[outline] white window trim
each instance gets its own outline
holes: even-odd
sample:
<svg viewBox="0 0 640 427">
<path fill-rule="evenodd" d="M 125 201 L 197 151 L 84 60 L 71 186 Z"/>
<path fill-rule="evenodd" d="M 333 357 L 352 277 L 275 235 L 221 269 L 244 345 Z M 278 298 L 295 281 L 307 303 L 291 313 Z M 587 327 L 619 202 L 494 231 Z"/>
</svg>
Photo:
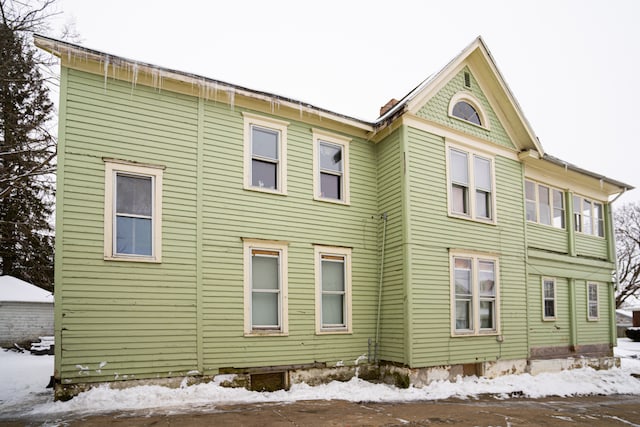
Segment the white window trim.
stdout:
<svg viewBox="0 0 640 427">
<path fill-rule="evenodd" d="M 463 91 L 455 94 L 450 100 L 448 108 L 448 114 L 450 118 L 461 121 L 462 122 L 485 130 L 490 131 L 490 127 L 488 117 L 480 101 L 469 92 Z M 477 124 L 453 115 L 453 110 L 456 104 L 461 101 L 464 101 L 470 104 L 475 109 L 478 114 L 482 125 Z"/>
<path fill-rule="evenodd" d="M 314 200 L 346 205 L 350 205 L 350 194 L 349 173 L 350 169 L 349 162 L 349 146 L 352 139 L 339 135 L 333 134 L 317 129 L 312 129 L 313 147 L 313 184 Z M 343 157 L 343 177 L 342 181 L 343 199 L 341 200 L 323 197 L 321 195 L 320 173 L 319 160 L 319 142 L 322 141 L 341 146 Z"/>
<path fill-rule="evenodd" d="M 254 239 L 243 239 L 244 259 L 244 336 L 288 336 L 288 242 Z M 252 310 L 252 250 L 261 250 L 280 251 L 280 258 L 279 262 L 281 283 L 280 284 L 280 316 L 281 322 L 280 329 L 269 330 L 265 329 L 254 330 L 252 326 L 252 320 L 251 316 Z"/>
<path fill-rule="evenodd" d="M 567 218 L 567 210 L 564 191 L 560 189 L 547 184 L 541 183 L 525 177 L 525 189 L 524 193 L 525 207 L 525 219 L 526 217 L 526 203 L 528 200 L 526 197 L 526 181 L 530 182 L 534 184 L 534 190 L 536 214 L 536 220 L 534 221 L 527 219 L 527 222 L 534 223 L 546 227 L 551 227 L 558 230 L 566 230 Z M 539 191 L 540 185 L 549 189 L 550 217 L 551 224 L 545 224 L 540 221 L 540 214 Z M 562 197 L 564 223 L 564 227 L 556 227 L 553 223 L 554 216 L 553 193 L 554 191 L 558 191 L 561 193 Z"/>
<path fill-rule="evenodd" d="M 162 262 L 162 182 L 164 166 L 141 164 L 113 159 L 104 159 L 105 165 L 104 239 L 104 259 L 111 261 L 125 261 L 158 263 Z M 152 226 L 152 256 L 147 256 L 115 253 L 114 235 L 115 227 L 115 202 L 114 197 L 116 174 L 120 172 L 145 177 L 152 177 L 153 181 Z"/>
<path fill-rule="evenodd" d="M 489 224 L 496 225 L 498 220 L 497 217 L 497 199 L 495 177 L 495 160 L 494 156 L 481 151 L 474 150 L 465 146 L 447 141 L 445 145 L 446 174 L 447 176 L 447 198 L 448 212 L 450 217 L 464 219 Z M 453 211 L 451 170 L 450 153 L 451 149 L 467 153 L 467 157 L 469 177 L 469 215 L 458 213 Z M 489 160 L 491 169 L 491 203 L 490 207 L 492 216 L 489 219 L 480 217 L 476 218 L 475 194 L 476 188 L 475 184 L 474 163 L 474 156 Z"/>
<path fill-rule="evenodd" d="M 587 321 L 599 321 L 600 319 L 600 289 L 599 283 L 593 282 L 587 282 L 586 287 L 586 292 L 587 314 Z M 596 300 L 597 316 L 593 317 L 590 313 L 590 308 L 589 289 L 591 286 L 595 286 L 596 292 Z"/>
<path fill-rule="evenodd" d="M 493 255 L 477 252 L 450 250 L 450 304 L 451 326 L 451 337 L 479 336 L 497 336 L 501 335 L 500 307 L 500 286 L 499 279 L 500 275 L 499 258 Z M 473 329 L 467 330 L 460 330 L 456 329 L 456 305 L 455 282 L 455 258 L 468 258 L 472 259 L 472 287 Z M 495 330 L 480 329 L 480 301 L 478 275 L 478 260 L 485 260 L 494 262 L 495 286 Z"/>
<path fill-rule="evenodd" d="M 351 256 L 352 250 L 351 248 L 314 245 L 315 273 L 315 307 L 316 335 L 335 334 L 352 334 L 352 281 Z M 344 257 L 345 279 L 345 318 L 346 326 L 339 328 L 322 328 L 322 296 L 321 255 L 335 255 Z"/>
<path fill-rule="evenodd" d="M 244 189 L 249 190 L 269 193 L 283 195 L 287 195 L 287 129 L 289 122 L 256 115 L 248 112 L 243 112 L 244 124 Z M 279 189 L 271 189 L 253 186 L 252 183 L 252 135 L 251 128 L 253 125 L 279 132 L 278 150 L 279 160 L 277 177 Z"/>
<path fill-rule="evenodd" d="M 580 207 L 576 211 L 575 200 L 573 200 L 573 209 L 572 214 L 574 221 L 574 231 L 582 235 L 594 237 L 600 239 L 606 239 L 605 218 L 605 203 L 598 200 L 573 193 L 572 198 L 578 198 L 580 201 Z M 589 232 L 585 232 L 584 227 L 584 219 L 582 206 L 585 200 L 591 203 L 590 215 L 591 221 L 591 229 Z M 595 207 L 596 203 L 602 207 L 602 226 L 603 236 L 599 236 L 596 231 L 595 223 Z M 576 212 L 579 213 L 580 221 L 580 230 L 575 230 L 576 222 Z"/>
<path fill-rule="evenodd" d="M 542 277 L 541 281 L 542 309 L 542 321 L 553 321 L 557 320 L 557 287 L 555 278 L 547 277 Z M 554 312 L 554 316 L 550 317 L 551 316 L 546 316 L 545 309 L 545 282 L 549 282 L 553 283 L 553 294 Z"/>
</svg>

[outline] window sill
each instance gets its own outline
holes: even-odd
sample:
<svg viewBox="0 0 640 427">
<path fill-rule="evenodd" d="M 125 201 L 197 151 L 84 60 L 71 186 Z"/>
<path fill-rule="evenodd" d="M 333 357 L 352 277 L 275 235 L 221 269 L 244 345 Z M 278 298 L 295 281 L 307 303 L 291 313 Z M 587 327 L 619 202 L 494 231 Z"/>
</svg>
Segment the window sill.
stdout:
<svg viewBox="0 0 640 427">
<path fill-rule="evenodd" d="M 344 205 L 349 207 L 350 203 L 346 201 L 328 198 L 325 198 L 316 196 L 314 199 L 315 201 L 331 203 L 339 205 Z"/>
<path fill-rule="evenodd" d="M 453 332 L 451 335 L 452 338 L 467 337 L 474 337 L 495 336 L 499 336 L 501 335 L 499 331 L 495 331 L 479 332 L 470 331 L 468 332 Z"/>
<path fill-rule="evenodd" d="M 469 221 L 471 222 L 495 226 L 497 225 L 497 220 L 493 219 L 487 219 L 475 218 L 463 214 L 459 214 L 451 212 L 447 215 L 451 218 L 452 218 Z"/>
<path fill-rule="evenodd" d="M 597 318 L 587 318 L 587 321 L 590 322 L 597 322 L 601 319 Z"/>
<path fill-rule="evenodd" d="M 480 125 L 477 124 L 467 120 L 462 119 L 456 116 L 449 114 L 449 118 L 453 119 L 461 123 L 463 123 L 485 131 L 490 133 L 490 129 L 484 126 Z"/>
<path fill-rule="evenodd" d="M 316 331 L 316 335 L 351 335 L 354 333 L 350 330 L 345 329 L 341 330 L 337 329 L 333 330 L 325 329 L 321 329 L 323 330 Z"/>
<path fill-rule="evenodd" d="M 260 187 L 246 186 L 244 186 L 244 190 L 257 192 L 261 193 L 265 193 L 277 195 L 281 196 L 285 196 L 288 194 L 284 191 L 274 190 Z"/>
<path fill-rule="evenodd" d="M 540 223 L 535 221 L 527 220 L 527 224 L 529 225 L 533 225 L 537 226 L 542 227 L 545 229 L 551 230 L 555 230 L 559 232 L 566 232 L 566 227 L 557 227 L 553 225 L 549 224 Z"/>
<path fill-rule="evenodd" d="M 157 259 L 154 257 L 138 257 L 116 256 L 106 256 L 105 254 L 104 259 L 106 261 L 122 261 L 129 262 L 150 263 L 154 263 L 158 264 L 162 263 L 162 259 Z"/>
<path fill-rule="evenodd" d="M 575 232 L 576 236 L 583 236 L 587 238 L 594 239 L 601 241 L 603 241 L 607 239 L 603 236 L 600 236 L 592 234 L 585 233 L 580 231 L 577 231 Z"/>
<path fill-rule="evenodd" d="M 549 317 L 545 318 L 543 317 L 542 321 L 545 322 L 556 322 L 557 320 L 557 318 L 555 317 Z"/>
<path fill-rule="evenodd" d="M 284 337 L 288 336 L 288 332 L 276 331 L 252 331 L 248 333 L 244 332 L 244 337 Z"/>
</svg>

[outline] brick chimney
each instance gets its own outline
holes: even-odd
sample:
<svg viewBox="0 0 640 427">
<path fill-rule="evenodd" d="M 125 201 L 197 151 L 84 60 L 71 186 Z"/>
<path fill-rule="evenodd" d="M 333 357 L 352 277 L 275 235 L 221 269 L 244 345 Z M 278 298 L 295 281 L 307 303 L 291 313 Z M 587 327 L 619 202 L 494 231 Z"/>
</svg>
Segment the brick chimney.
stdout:
<svg viewBox="0 0 640 427">
<path fill-rule="evenodd" d="M 392 99 L 388 101 L 385 105 L 380 108 L 380 112 L 379 116 L 382 116 L 396 105 L 397 105 L 399 101 L 397 99 L 393 98 Z"/>
</svg>

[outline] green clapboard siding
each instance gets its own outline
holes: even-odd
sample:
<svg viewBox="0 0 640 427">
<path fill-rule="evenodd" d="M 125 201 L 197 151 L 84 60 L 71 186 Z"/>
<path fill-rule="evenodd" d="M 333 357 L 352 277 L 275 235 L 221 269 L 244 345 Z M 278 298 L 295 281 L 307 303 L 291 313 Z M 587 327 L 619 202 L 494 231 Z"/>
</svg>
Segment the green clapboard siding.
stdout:
<svg viewBox="0 0 640 427">
<path fill-rule="evenodd" d="M 576 302 L 578 343 L 580 345 L 597 344 L 606 344 L 611 342 L 609 332 L 611 317 L 614 310 L 608 296 L 608 291 L 609 283 L 598 283 L 598 288 L 599 298 L 598 300 L 599 316 L 598 320 L 592 321 L 587 319 L 587 281 L 583 280 L 576 280 Z"/>
<path fill-rule="evenodd" d="M 570 345 L 570 322 L 569 291 L 568 280 L 563 278 L 555 278 L 556 294 L 556 320 L 543 320 L 544 307 L 543 303 L 542 284 L 542 276 L 536 275 L 529 275 L 527 295 L 529 303 L 529 325 L 530 343 L 531 347 L 539 347 L 566 346 Z"/>
<path fill-rule="evenodd" d="M 528 221 L 526 225 L 527 237 L 527 242 L 529 247 L 541 249 L 561 253 L 568 253 L 568 233 L 566 229 L 560 229 L 549 226 L 537 224 Z"/>
<path fill-rule="evenodd" d="M 367 340 L 374 335 L 378 267 L 376 170 L 370 166 L 376 163 L 375 144 L 355 139 L 350 144 L 350 180 L 351 206 L 313 201 L 312 152 L 312 133 L 309 125 L 293 121 L 288 126 L 287 156 L 288 160 L 288 192 L 286 196 L 243 190 L 243 120 L 240 108 L 230 109 L 225 105 L 212 102 L 204 102 L 203 246 L 203 286 L 202 313 L 204 360 L 205 373 L 215 372 L 220 367 L 250 367 L 312 363 L 316 361 L 332 364 L 341 361 L 348 364 L 367 352 Z M 241 238 L 269 239 L 288 242 L 288 287 L 289 337 L 244 337 L 243 260 L 243 243 Z M 313 244 L 353 247 L 352 262 L 353 335 L 315 335 L 315 289 Z"/>
<path fill-rule="evenodd" d="M 498 226 L 490 225 L 448 217 L 446 194 L 445 145 L 443 138 L 409 127 L 411 188 L 409 192 L 411 211 L 411 233 L 412 267 L 411 275 L 413 296 L 410 307 L 414 315 L 413 328 L 414 340 L 411 366 L 428 366 L 455 363 L 466 363 L 504 358 L 525 358 L 527 353 L 526 336 L 526 324 L 523 320 L 523 315 L 526 311 L 524 260 L 523 198 L 522 191 L 521 167 L 519 163 L 497 156 L 495 160 Z M 500 308 L 503 342 L 499 342 L 495 336 L 465 337 L 451 337 L 449 248 L 500 254 Z"/>
<path fill-rule="evenodd" d="M 382 294 L 380 354 L 381 359 L 405 364 L 404 344 L 405 324 L 405 297 L 404 268 L 402 212 L 402 156 L 400 148 L 400 132 L 396 131 L 377 145 L 378 155 L 378 193 L 379 213 L 387 212 L 387 218 L 384 269 L 384 277 Z M 380 240 L 382 243 L 382 222 L 380 222 L 379 231 Z"/>
<path fill-rule="evenodd" d="M 576 233 L 575 237 L 576 243 L 576 255 L 599 258 L 605 260 L 607 259 L 607 242 L 604 238 Z"/>
</svg>

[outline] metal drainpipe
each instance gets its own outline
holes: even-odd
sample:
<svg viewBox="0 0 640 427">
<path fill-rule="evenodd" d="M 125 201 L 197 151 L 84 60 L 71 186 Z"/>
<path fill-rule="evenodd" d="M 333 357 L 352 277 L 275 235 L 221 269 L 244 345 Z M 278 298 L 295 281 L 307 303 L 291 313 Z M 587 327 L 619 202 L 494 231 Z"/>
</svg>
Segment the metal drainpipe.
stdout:
<svg viewBox="0 0 640 427">
<path fill-rule="evenodd" d="M 382 291 L 384 268 L 385 252 L 386 234 L 387 216 L 387 212 L 385 212 L 380 216 L 383 220 L 383 227 L 382 248 L 381 252 L 380 273 L 379 278 L 378 301 L 377 309 L 376 328 L 375 342 L 374 353 L 374 362 L 378 362 L 379 340 L 380 327 L 381 307 L 381 303 Z"/>
</svg>

